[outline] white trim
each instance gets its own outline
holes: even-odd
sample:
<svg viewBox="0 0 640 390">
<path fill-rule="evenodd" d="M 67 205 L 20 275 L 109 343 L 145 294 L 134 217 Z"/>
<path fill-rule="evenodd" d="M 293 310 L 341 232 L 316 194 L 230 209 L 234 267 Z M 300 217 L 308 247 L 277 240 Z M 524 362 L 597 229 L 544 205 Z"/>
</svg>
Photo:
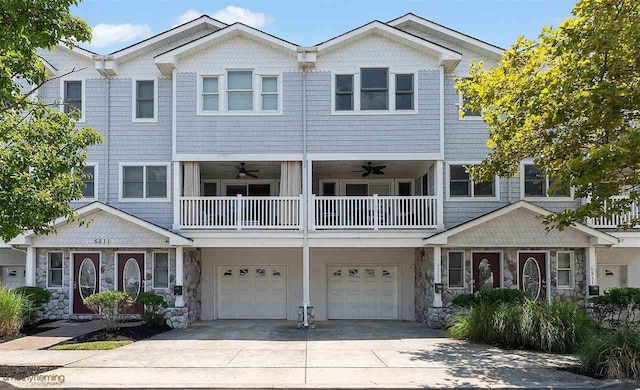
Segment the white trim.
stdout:
<svg viewBox="0 0 640 390">
<path fill-rule="evenodd" d="M 216 74 L 215 72 L 203 73 L 197 72 L 197 114 L 195 114 L 199 116 L 204 115 L 221 115 L 221 102 L 223 108 L 226 103 L 223 98 L 223 94 L 221 92 L 221 83 L 225 82 L 224 74 Z M 203 98 L 203 86 L 204 78 L 217 78 L 218 86 L 217 92 L 218 98 L 218 105 L 217 110 L 204 110 L 203 105 L 204 105 Z"/>
<path fill-rule="evenodd" d="M 459 100 L 457 108 L 458 110 L 458 120 L 463 121 L 483 121 L 482 115 L 466 115 L 462 117 L 460 117 L 460 113 L 464 110 L 462 110 L 463 102 L 463 95 L 462 93 L 458 93 Z"/>
<path fill-rule="evenodd" d="M 174 161 L 197 162 L 221 161 L 224 162 L 231 161 L 235 162 L 240 161 L 303 161 L 302 153 L 291 153 L 273 154 L 263 153 L 259 154 L 253 153 L 222 153 L 200 154 L 185 154 L 181 153 L 174 156 Z"/>
<path fill-rule="evenodd" d="M 95 162 L 88 162 L 85 164 L 87 168 L 88 167 L 90 166 L 94 167 L 94 173 L 93 177 L 94 185 L 94 196 L 91 198 L 86 198 L 84 197 L 78 200 L 73 201 L 76 202 L 91 202 L 95 201 L 99 199 L 99 163 Z"/>
<path fill-rule="evenodd" d="M 480 217 L 457 226 L 427 238 L 423 241 L 425 246 L 438 245 L 447 245 L 449 237 L 499 217 L 520 208 L 525 209 L 542 216 L 546 216 L 552 213 L 552 212 L 534 204 L 522 200 L 488 213 Z M 577 222 L 566 229 L 574 229 L 592 237 L 593 244 L 610 246 L 618 243 L 618 239 L 615 237 L 606 233 Z"/>
<path fill-rule="evenodd" d="M 46 268 L 46 278 L 45 289 L 59 289 L 64 288 L 64 251 L 48 251 L 47 254 L 46 265 L 45 270 Z M 51 271 L 50 262 L 51 261 L 50 254 L 53 253 L 61 253 L 61 262 L 62 260 L 61 267 L 58 269 L 62 272 L 61 277 L 61 285 L 54 285 L 56 286 L 49 285 L 49 272 Z M 59 268 L 55 268 L 56 270 Z"/>
<path fill-rule="evenodd" d="M 461 33 L 423 18 L 413 14 L 409 13 L 386 23 L 389 25 L 397 27 L 408 22 L 413 22 L 435 31 L 439 33 L 444 34 L 461 41 L 478 47 L 495 54 L 498 56 L 502 56 L 505 50 Z"/>
<path fill-rule="evenodd" d="M 200 192 L 201 196 L 220 196 L 221 192 L 221 180 L 219 179 L 200 179 Z M 204 195 L 204 184 L 210 184 L 215 182 L 216 186 L 216 194 L 214 195 Z"/>
<path fill-rule="evenodd" d="M 121 203 L 157 202 L 171 202 L 171 163 L 167 162 L 119 162 L 119 184 L 118 201 Z M 166 167 L 166 171 L 167 181 L 166 186 L 167 196 L 164 198 L 148 198 L 146 193 L 147 181 L 147 167 L 151 167 L 157 167 L 162 166 Z M 124 187 L 123 183 L 124 175 L 123 173 L 124 167 L 136 167 L 139 166 L 143 167 L 143 198 L 125 198 L 123 195 Z"/>
<path fill-rule="evenodd" d="M 282 103 L 283 105 L 283 100 L 282 73 L 264 74 L 259 73 L 255 75 L 258 81 L 258 85 L 256 89 L 254 86 L 254 91 L 257 90 L 258 92 L 258 99 L 257 109 L 258 113 L 263 114 L 282 114 L 283 110 Z M 263 99 L 262 99 L 264 95 L 276 95 L 277 105 L 276 110 L 265 110 L 263 107 Z M 271 78 L 276 77 L 276 92 L 263 92 L 263 78 L 267 77 Z"/>
<path fill-rule="evenodd" d="M 170 252 L 168 251 L 160 251 L 154 250 L 152 253 L 152 271 L 151 269 L 152 277 L 152 289 L 166 289 L 164 290 L 170 289 L 170 256 Z M 165 287 L 156 286 L 155 281 L 155 266 L 156 254 L 158 254 L 159 253 L 166 253 L 167 255 L 167 286 Z"/>
<path fill-rule="evenodd" d="M 571 250 L 557 250 L 556 253 L 556 288 L 560 290 L 570 290 L 574 288 L 575 284 L 575 251 Z M 560 269 L 559 264 L 559 255 L 562 253 L 569 253 L 570 259 L 570 269 L 565 268 L 561 269 L 564 271 L 568 270 L 570 274 L 569 285 L 561 286 L 559 283 L 559 273 Z"/>
<path fill-rule="evenodd" d="M 464 290 L 467 288 L 466 283 L 466 251 L 462 249 L 461 250 L 455 249 L 447 250 L 447 288 L 454 290 Z M 451 275 L 450 270 L 450 259 L 449 257 L 450 253 L 462 253 L 462 286 L 450 286 L 450 279 Z M 473 275 L 472 278 L 473 281 Z"/>
<path fill-rule="evenodd" d="M 335 193 L 333 196 L 339 196 L 340 194 L 339 181 L 338 179 L 319 179 L 319 183 L 318 192 L 320 196 L 330 196 L 332 195 L 325 195 L 324 192 L 324 184 L 326 183 L 330 183 L 334 184 Z"/>
<path fill-rule="evenodd" d="M 116 208 L 100 202 L 93 202 L 76 210 L 77 216 L 81 217 L 97 211 L 103 211 L 116 216 L 134 224 L 163 236 L 169 239 L 168 245 L 177 245 L 192 246 L 191 240 L 168 230 L 148 222 L 140 218 L 124 212 Z M 38 235 L 31 230 L 23 235 L 17 237 L 16 240 L 21 243 L 28 243 L 30 237 Z M 56 228 L 68 222 L 68 219 L 63 217 L 55 220 L 51 225 L 52 228 Z M 10 244 L 14 245 L 18 245 L 11 240 Z M 90 253 L 88 252 L 78 252 L 81 253 Z"/>
<path fill-rule="evenodd" d="M 446 161 L 446 174 L 445 172 L 446 181 L 445 187 L 446 191 L 446 201 L 451 202 L 491 202 L 500 201 L 500 179 L 498 175 L 494 176 L 494 196 L 485 197 L 481 196 L 475 196 L 474 191 L 474 185 L 475 183 L 470 175 L 471 187 L 471 191 L 470 196 L 456 196 L 452 197 L 450 194 L 450 171 L 451 165 L 476 165 L 481 163 L 481 161 Z"/>
<path fill-rule="evenodd" d="M 359 161 L 368 160 L 376 161 L 393 160 L 409 161 L 424 160 L 437 160 L 442 159 L 441 153 L 385 153 L 371 152 L 359 153 L 361 152 L 347 153 L 308 153 L 308 159 L 316 161 L 348 161 L 361 160 Z"/>
<path fill-rule="evenodd" d="M 159 83 L 158 78 L 137 78 L 132 80 L 132 91 L 132 122 L 141 123 L 158 122 L 158 85 Z M 141 81 L 152 81 L 154 89 L 154 114 L 153 118 L 137 118 L 137 82 Z M 175 90 L 174 93 L 175 96 Z"/>
<path fill-rule="evenodd" d="M 523 200 L 533 202 L 547 202 L 570 201 L 577 201 L 574 197 L 574 187 L 570 187 L 570 196 L 553 196 L 548 194 L 549 186 L 549 175 L 545 175 L 545 184 L 543 190 L 545 195 L 541 196 L 527 196 L 525 193 L 525 171 L 524 169 L 526 165 L 536 165 L 532 159 L 526 159 L 520 162 L 520 167 L 519 171 L 520 175 L 520 198 Z"/>
<path fill-rule="evenodd" d="M 177 70 L 173 68 L 172 73 L 172 149 L 171 147 L 172 153 L 172 159 L 176 162 L 177 150 L 177 92 L 176 94 L 177 86 Z"/>
<path fill-rule="evenodd" d="M 256 184 L 261 185 L 268 184 L 270 187 L 270 196 L 276 196 L 276 179 L 220 179 L 220 189 L 218 192 L 223 196 L 227 196 L 226 191 L 228 186 L 241 185 L 245 185 L 247 189 L 247 195 L 248 193 L 248 186 L 252 184 Z M 251 196 L 250 194 L 246 196 Z"/>
<path fill-rule="evenodd" d="M 86 123 L 86 78 L 82 76 L 78 76 L 72 74 L 67 76 L 60 78 L 60 86 L 59 95 L 60 101 L 59 108 L 60 112 L 64 113 L 65 89 L 65 84 L 67 81 L 72 82 L 81 82 L 81 117 L 77 120 L 78 123 Z"/>
<path fill-rule="evenodd" d="M 445 70 L 442 64 L 439 68 L 439 135 L 440 139 L 439 145 L 440 145 L 439 149 L 443 159 L 444 158 L 445 142 L 444 140 L 445 136 L 445 86 L 444 88 L 445 80 Z"/>
</svg>

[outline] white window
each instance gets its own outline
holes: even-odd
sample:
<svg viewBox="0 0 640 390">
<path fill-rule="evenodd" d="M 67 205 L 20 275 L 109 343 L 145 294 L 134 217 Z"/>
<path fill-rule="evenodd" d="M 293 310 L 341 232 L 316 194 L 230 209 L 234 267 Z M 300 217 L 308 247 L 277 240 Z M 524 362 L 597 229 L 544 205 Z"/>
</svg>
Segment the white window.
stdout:
<svg viewBox="0 0 640 390">
<path fill-rule="evenodd" d="M 97 165 L 89 165 L 88 163 L 85 167 L 83 172 L 84 176 L 82 180 L 85 186 L 82 190 L 83 200 L 89 200 L 96 199 L 96 186 L 97 182 L 96 178 L 97 172 Z"/>
<path fill-rule="evenodd" d="M 364 111 L 367 110 L 389 110 L 389 84 L 388 69 L 384 68 L 379 69 L 362 69 L 361 72 L 360 109 Z"/>
<path fill-rule="evenodd" d="M 414 78 L 413 74 L 396 74 L 395 90 L 395 100 L 396 110 L 414 110 Z"/>
<path fill-rule="evenodd" d="M 473 111 L 469 109 L 463 109 L 464 105 L 468 103 L 469 99 L 464 96 L 463 94 L 459 94 L 459 110 L 463 112 L 464 112 L 464 116 L 459 119 L 464 120 L 482 120 L 481 112 L 475 111 Z"/>
<path fill-rule="evenodd" d="M 169 252 L 154 252 L 153 263 L 153 288 L 169 288 Z"/>
<path fill-rule="evenodd" d="M 85 82 L 81 79 L 61 79 L 60 84 L 60 96 L 62 103 L 60 106 L 61 111 L 68 114 L 75 113 L 78 117 L 78 122 L 84 122 L 85 118 Z"/>
<path fill-rule="evenodd" d="M 128 201 L 157 201 L 168 200 L 169 189 L 168 172 L 168 164 L 161 165 L 157 164 L 123 164 L 121 167 L 121 200 Z"/>
<path fill-rule="evenodd" d="M 51 288 L 58 287 L 62 287 L 63 283 L 63 252 L 49 252 L 48 254 L 47 287 Z"/>
<path fill-rule="evenodd" d="M 354 75 L 335 75 L 335 111 L 354 111 Z"/>
<path fill-rule="evenodd" d="M 250 70 L 239 70 L 237 71 L 227 71 L 227 107 L 228 111 L 253 111 L 253 72 Z"/>
<path fill-rule="evenodd" d="M 261 99 L 262 111 L 278 111 L 279 107 L 278 102 L 278 76 L 261 76 Z"/>
<path fill-rule="evenodd" d="M 464 288 L 464 252 L 448 252 L 447 260 L 448 266 L 448 283 L 449 287 L 456 288 Z"/>
<path fill-rule="evenodd" d="M 521 167 L 521 194 L 523 198 L 536 198 L 540 199 L 551 198 L 572 198 L 572 189 L 568 187 L 555 188 L 554 192 L 549 193 L 553 187 L 555 180 L 551 177 L 542 173 L 539 167 L 531 163 L 524 163 Z"/>
<path fill-rule="evenodd" d="M 573 288 L 574 284 L 574 274 L 573 270 L 574 264 L 574 251 L 557 251 L 557 284 L 558 288 Z"/>
<path fill-rule="evenodd" d="M 133 80 L 133 121 L 145 122 L 145 121 L 157 121 L 157 86 L 155 80 Z"/>
<path fill-rule="evenodd" d="M 465 166 L 473 165 L 470 163 L 462 163 L 458 164 L 447 164 L 447 177 L 448 181 L 447 190 L 447 200 L 469 200 L 470 198 L 476 200 L 498 200 L 498 181 L 497 177 L 493 177 L 490 181 L 484 182 L 474 182 L 469 173 L 467 173 Z"/>
<path fill-rule="evenodd" d="M 202 90 L 201 103 L 202 111 L 209 112 L 215 112 L 219 111 L 219 78 L 216 76 L 202 76 Z"/>
</svg>

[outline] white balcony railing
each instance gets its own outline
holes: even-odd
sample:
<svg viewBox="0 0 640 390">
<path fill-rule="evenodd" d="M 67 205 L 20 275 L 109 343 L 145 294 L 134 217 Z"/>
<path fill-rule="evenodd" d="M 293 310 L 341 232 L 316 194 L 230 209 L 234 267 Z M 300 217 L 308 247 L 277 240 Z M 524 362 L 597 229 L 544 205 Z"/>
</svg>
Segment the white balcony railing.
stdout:
<svg viewBox="0 0 640 390">
<path fill-rule="evenodd" d="M 180 197 L 180 229 L 186 229 L 297 229 L 301 229 L 301 196 L 277 197 L 254 197 L 237 196 L 233 197 Z"/>
<path fill-rule="evenodd" d="M 313 202 L 314 224 L 311 229 L 373 229 L 434 228 L 438 228 L 437 213 L 437 196 L 317 196 L 313 195 Z"/>
<path fill-rule="evenodd" d="M 640 215 L 640 211 L 637 203 L 635 202 L 631 205 L 631 209 L 627 212 L 623 214 L 613 215 L 609 217 L 587 218 L 587 224 L 592 227 L 597 228 L 617 228 L 621 225 L 631 220 L 636 218 Z M 627 198 L 628 197 L 623 195 L 621 196 L 617 196 L 610 198 L 614 200 Z M 607 202 L 605 202 L 604 207 L 607 208 Z"/>
</svg>

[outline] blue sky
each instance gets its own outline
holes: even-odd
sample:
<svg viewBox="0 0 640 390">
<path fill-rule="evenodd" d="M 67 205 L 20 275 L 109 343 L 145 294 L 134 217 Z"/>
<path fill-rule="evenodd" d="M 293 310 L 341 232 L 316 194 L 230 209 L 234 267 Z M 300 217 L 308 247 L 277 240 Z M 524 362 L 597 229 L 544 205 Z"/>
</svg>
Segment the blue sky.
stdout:
<svg viewBox="0 0 640 390">
<path fill-rule="evenodd" d="M 91 44 L 81 45 L 100 53 L 108 53 L 170 28 L 174 25 L 205 13 L 227 22 L 240 21 L 301 45 L 313 45 L 375 19 L 386 21 L 410 12 L 497 45 L 507 47 L 520 35 L 535 37 L 544 25 L 556 25 L 568 17 L 575 0 L 360 0 L 238 1 L 170 0 L 85 0 L 72 12 L 85 19 L 94 29 L 94 38 Z"/>
</svg>

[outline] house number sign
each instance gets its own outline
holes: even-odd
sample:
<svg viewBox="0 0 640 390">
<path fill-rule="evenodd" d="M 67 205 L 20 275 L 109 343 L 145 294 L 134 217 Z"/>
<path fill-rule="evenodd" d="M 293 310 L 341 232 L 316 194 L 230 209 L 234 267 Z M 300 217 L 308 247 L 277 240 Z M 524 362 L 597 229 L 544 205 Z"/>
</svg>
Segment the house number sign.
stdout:
<svg viewBox="0 0 640 390">
<path fill-rule="evenodd" d="M 111 238 L 95 238 L 94 240 L 94 244 L 113 244 L 115 240 Z"/>
</svg>

